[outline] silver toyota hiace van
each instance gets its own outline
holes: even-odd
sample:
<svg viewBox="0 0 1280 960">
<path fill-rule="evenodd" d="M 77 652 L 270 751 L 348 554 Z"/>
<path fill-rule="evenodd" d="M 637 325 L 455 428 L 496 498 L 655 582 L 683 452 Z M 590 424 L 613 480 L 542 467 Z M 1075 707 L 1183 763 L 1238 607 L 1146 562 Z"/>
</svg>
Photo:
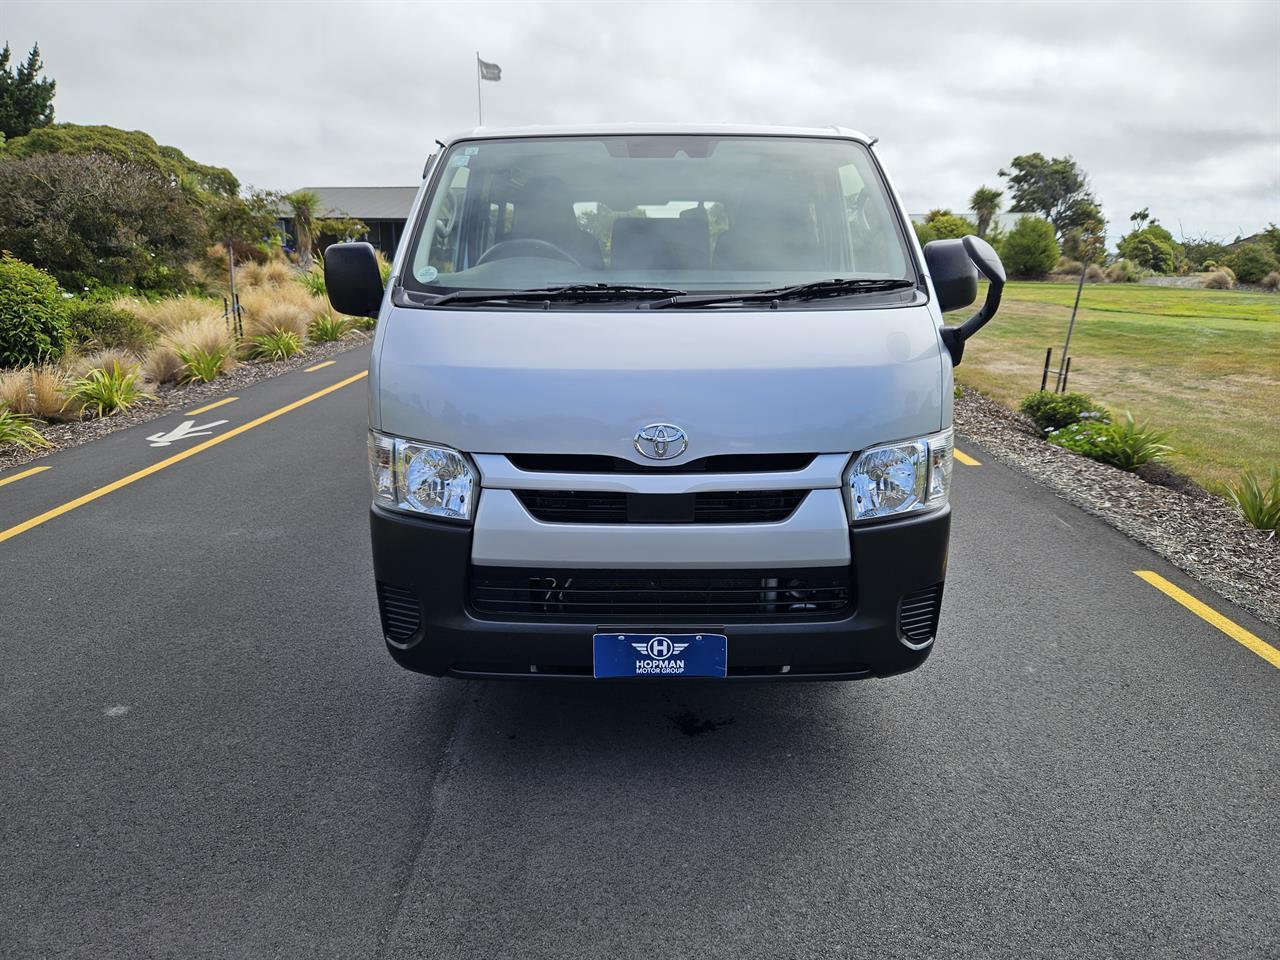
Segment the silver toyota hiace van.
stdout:
<svg viewBox="0 0 1280 960">
<path fill-rule="evenodd" d="M 847 679 L 894 674 L 920 666 L 934 642 L 946 575 L 952 463 L 952 370 L 969 338 L 997 308 L 1005 273 L 991 248 L 975 236 L 920 246 L 867 137 L 844 128 L 630 127 L 478 129 L 446 144 L 428 165 L 385 289 L 368 243 L 336 244 L 325 252 L 326 284 L 336 310 L 378 318 L 369 375 L 372 556 L 385 643 L 397 663 L 425 674 L 476 677 Z M 943 313 L 975 301 L 979 270 L 989 282 L 985 305 L 962 326 L 944 326 Z"/>
</svg>

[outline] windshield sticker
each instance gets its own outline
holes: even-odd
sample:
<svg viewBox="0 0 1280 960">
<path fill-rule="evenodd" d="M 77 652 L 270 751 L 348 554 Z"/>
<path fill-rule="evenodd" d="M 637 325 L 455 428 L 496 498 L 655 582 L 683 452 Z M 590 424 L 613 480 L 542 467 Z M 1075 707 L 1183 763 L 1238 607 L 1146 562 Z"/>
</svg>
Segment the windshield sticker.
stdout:
<svg viewBox="0 0 1280 960">
<path fill-rule="evenodd" d="M 417 272 L 417 277 L 421 282 L 428 283 L 436 279 L 438 275 L 438 270 L 434 267 L 429 265 L 421 268 Z"/>
<path fill-rule="evenodd" d="M 465 150 L 462 152 L 467 156 L 473 156 L 478 154 L 480 148 L 477 146 L 470 146 L 463 149 Z"/>
<path fill-rule="evenodd" d="M 455 167 L 464 167 L 469 165 L 470 155 L 456 154 L 450 158 L 450 166 Z"/>
</svg>

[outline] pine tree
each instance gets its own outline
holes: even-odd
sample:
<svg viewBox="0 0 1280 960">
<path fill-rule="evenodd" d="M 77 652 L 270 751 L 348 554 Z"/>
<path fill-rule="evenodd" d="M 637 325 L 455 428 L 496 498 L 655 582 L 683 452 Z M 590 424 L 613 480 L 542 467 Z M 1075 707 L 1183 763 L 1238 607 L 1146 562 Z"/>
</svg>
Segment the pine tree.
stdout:
<svg viewBox="0 0 1280 960">
<path fill-rule="evenodd" d="M 33 129 L 51 124 L 54 118 L 53 100 L 56 84 L 54 80 L 40 76 L 43 70 L 38 44 L 34 45 L 25 62 L 15 70 L 10 67 L 11 50 L 7 42 L 0 54 L 0 142 L 27 134 Z"/>
</svg>

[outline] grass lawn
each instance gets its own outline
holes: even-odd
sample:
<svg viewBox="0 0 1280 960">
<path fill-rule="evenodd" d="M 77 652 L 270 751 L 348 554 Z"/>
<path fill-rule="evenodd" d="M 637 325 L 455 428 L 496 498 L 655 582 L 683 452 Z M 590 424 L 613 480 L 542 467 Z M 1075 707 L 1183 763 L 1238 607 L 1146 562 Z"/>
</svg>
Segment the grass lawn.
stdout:
<svg viewBox="0 0 1280 960">
<path fill-rule="evenodd" d="M 1088 394 L 1118 412 L 1131 411 L 1137 419 L 1171 432 L 1171 465 L 1203 485 L 1235 479 L 1246 469 L 1267 469 L 1280 463 L 1280 294 L 1169 288 L 1131 284 L 1085 284 L 1071 347 L 1072 363 L 1068 388 Z M 1039 386 L 1046 347 L 1053 346 L 1055 371 L 1075 296 L 1076 284 L 1009 282 L 998 315 L 967 346 L 963 362 L 956 370 L 957 382 L 976 388 L 1011 407 Z M 970 314 L 959 310 L 947 318 L 958 323 Z"/>
</svg>

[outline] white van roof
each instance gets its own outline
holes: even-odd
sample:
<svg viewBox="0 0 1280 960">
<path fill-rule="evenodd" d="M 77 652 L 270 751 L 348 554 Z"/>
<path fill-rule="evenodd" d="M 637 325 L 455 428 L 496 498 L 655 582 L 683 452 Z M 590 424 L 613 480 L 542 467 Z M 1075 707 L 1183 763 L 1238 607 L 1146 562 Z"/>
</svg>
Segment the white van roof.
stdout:
<svg viewBox="0 0 1280 960">
<path fill-rule="evenodd" d="M 855 140 L 870 145 L 873 139 L 858 131 L 839 126 L 815 127 L 798 127 L 733 124 L 679 124 L 648 122 L 625 123 L 585 125 L 538 125 L 514 127 L 477 127 L 458 133 L 449 139 L 448 144 L 461 140 L 562 136 L 656 135 L 771 136 L 802 137 L 835 137 Z"/>
</svg>

